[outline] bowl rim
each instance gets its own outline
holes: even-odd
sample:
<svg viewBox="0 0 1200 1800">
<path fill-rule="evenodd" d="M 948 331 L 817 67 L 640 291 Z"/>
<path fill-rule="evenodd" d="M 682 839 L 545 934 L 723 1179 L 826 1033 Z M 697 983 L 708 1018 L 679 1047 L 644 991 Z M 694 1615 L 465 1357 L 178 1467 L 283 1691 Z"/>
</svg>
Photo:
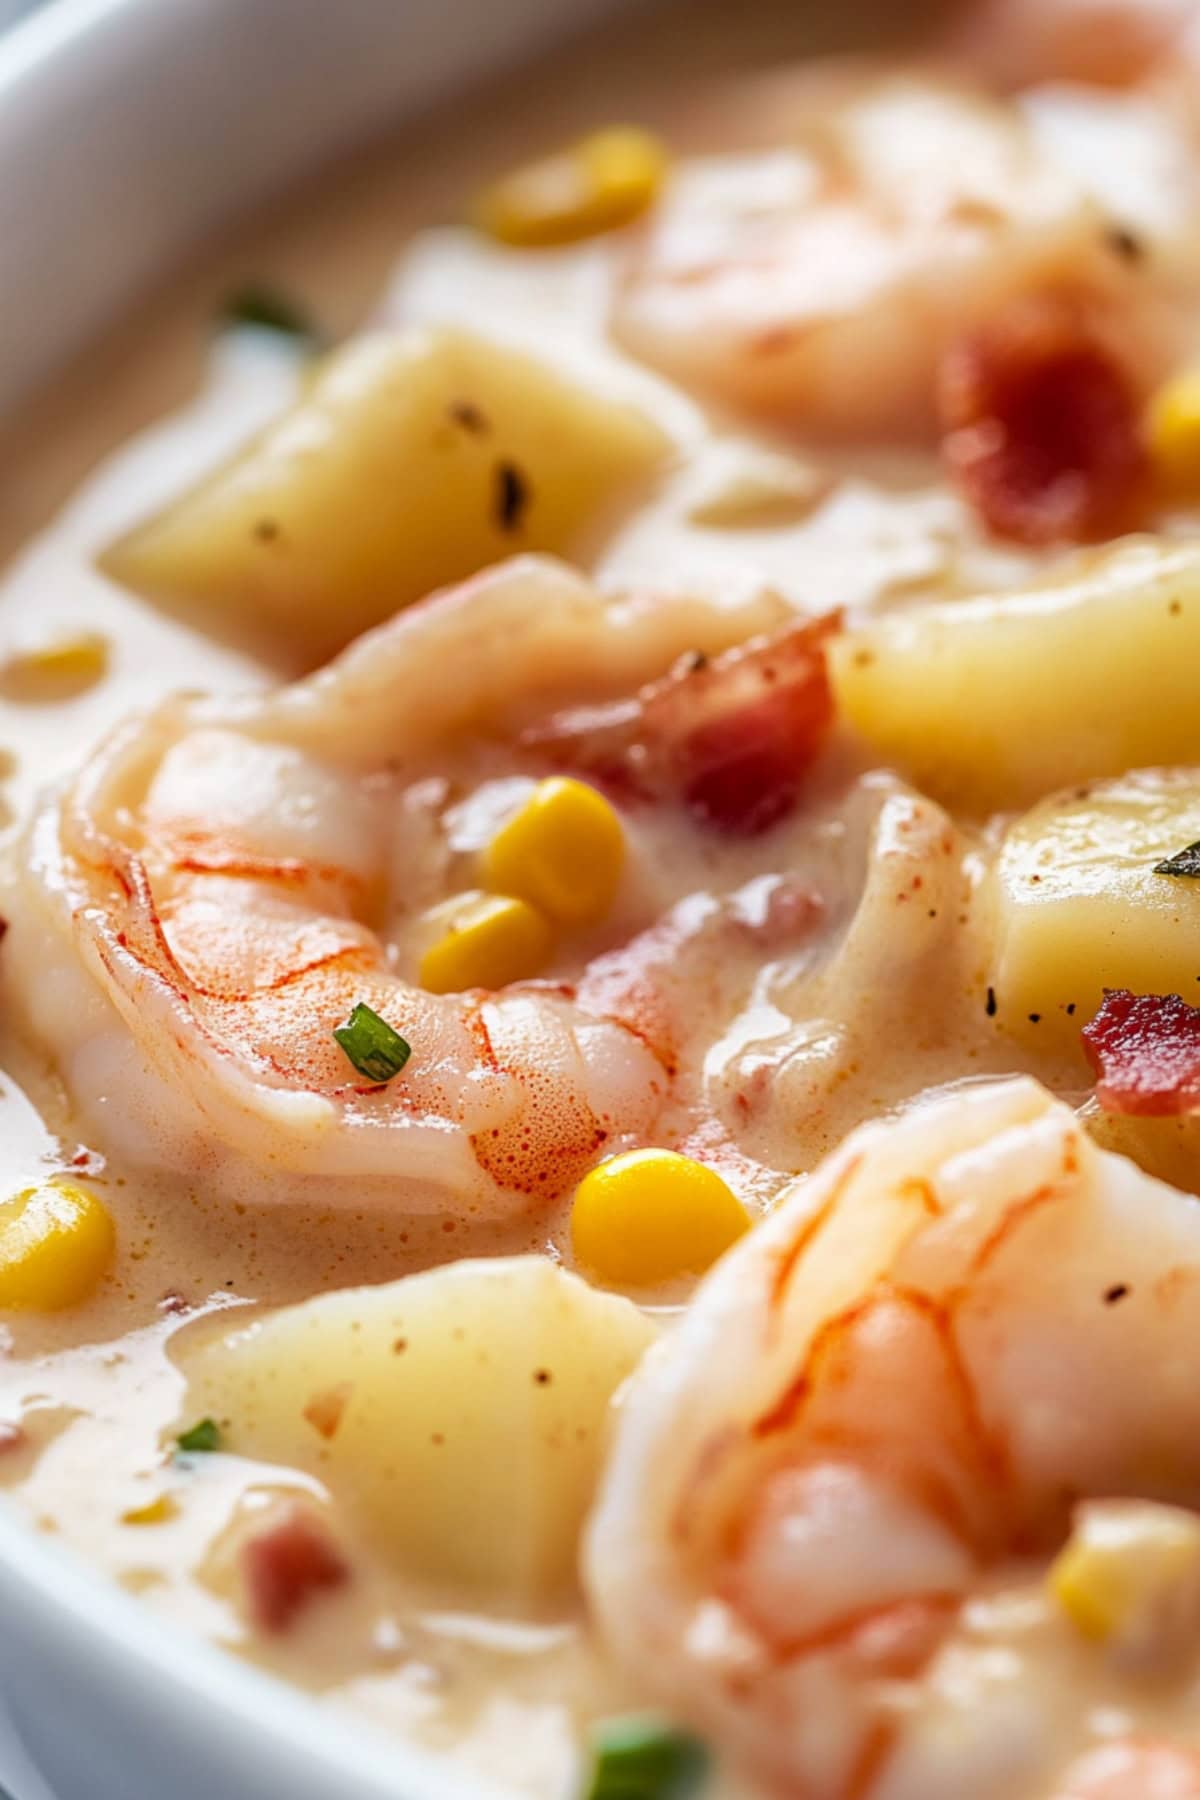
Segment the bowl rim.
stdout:
<svg viewBox="0 0 1200 1800">
<path fill-rule="evenodd" d="M 15 22 L 0 38 L 0 101 L 10 94 L 18 83 L 29 80 L 51 58 L 68 49 L 73 55 L 88 32 L 118 14 L 143 4 L 145 0 L 42 0 Z"/>
<path fill-rule="evenodd" d="M 199 247 L 320 167 L 480 81 L 497 76 L 613 13 L 656 4 L 654 0 L 339 0 L 335 7 L 285 0 L 49 0 L 0 36 L 0 243 L 4 245 L 5 279 L 0 284 L 0 415 L 22 404 Z"/>
<path fill-rule="evenodd" d="M 60 1635 L 71 1634 L 72 1655 L 121 1661 L 124 1681 L 136 1689 L 144 1706 L 203 1711 L 219 1720 L 224 1736 L 237 1754 L 270 1755 L 273 1747 L 285 1752 L 284 1763 L 302 1758 L 331 1780 L 330 1791 L 353 1800 L 508 1800 L 505 1791 L 363 1718 L 337 1713 L 321 1704 L 321 1697 L 232 1654 L 213 1641 L 163 1617 L 76 1551 L 41 1536 L 6 1495 L 0 1503 L 0 1591 L 33 1591 Z"/>
</svg>

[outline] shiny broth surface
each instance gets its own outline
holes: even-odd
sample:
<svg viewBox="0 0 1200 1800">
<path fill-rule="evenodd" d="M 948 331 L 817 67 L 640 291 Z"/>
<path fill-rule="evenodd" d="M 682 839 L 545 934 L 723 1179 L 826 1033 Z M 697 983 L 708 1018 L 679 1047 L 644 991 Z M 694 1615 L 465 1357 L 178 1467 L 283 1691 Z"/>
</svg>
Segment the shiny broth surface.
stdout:
<svg viewBox="0 0 1200 1800">
<path fill-rule="evenodd" d="M 624 23 L 434 117 L 246 225 L 9 426 L 0 445 L 0 718 L 4 941 L 0 947 L 0 1484 L 22 1514 L 191 1630 L 515 1793 L 612 1794 L 611 1721 L 644 1714 L 705 1744 L 709 1794 L 1112 1800 L 1200 1794 L 1200 1470 L 1191 1433 L 1200 1049 L 1194 850 L 1200 819 L 1192 634 L 1200 617 L 1200 49 L 1186 8 L 994 5 L 879 51 L 877 20 L 826 46 L 782 7 L 695 5 Z M 611 179 L 568 146 L 633 120 L 664 148 L 627 220 L 529 248 L 526 209 Z M 221 315 L 251 283 L 304 308 L 323 341 Z M 498 845 L 552 784 L 570 789 L 566 825 L 526 824 L 505 862 Z M 381 1064 L 332 1036 L 359 1004 L 385 1023 Z M 560 164 L 484 205 L 488 183 L 556 151 Z M 509 909 L 470 962 L 478 907 Z M 1125 33 L 1119 70 L 1095 59 L 1102 32 Z"/>
</svg>

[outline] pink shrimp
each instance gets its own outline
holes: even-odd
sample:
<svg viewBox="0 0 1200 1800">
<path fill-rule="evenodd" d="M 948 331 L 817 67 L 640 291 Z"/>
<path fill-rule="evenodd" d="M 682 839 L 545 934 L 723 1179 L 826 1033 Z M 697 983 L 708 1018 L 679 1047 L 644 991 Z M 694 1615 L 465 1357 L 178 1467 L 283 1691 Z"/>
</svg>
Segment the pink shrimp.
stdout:
<svg viewBox="0 0 1200 1800">
<path fill-rule="evenodd" d="M 668 666 L 687 648 L 716 658 L 741 638 L 779 625 L 784 604 L 766 595 L 733 609 L 671 596 L 602 598 L 562 566 L 521 559 L 402 615 L 306 682 L 232 706 L 176 700 L 118 733 L 36 825 L 30 862 L 11 904 L 7 966 L 44 1040 L 59 1049 L 69 1085 L 93 1112 L 118 1088 L 144 1154 L 169 1165 L 252 1182 L 254 1194 L 314 1194 L 361 1204 L 375 1194 L 409 1210 L 510 1211 L 566 1193 L 598 1154 L 646 1139 L 668 1096 L 671 1076 L 651 1045 L 614 1010 L 576 1002 L 567 984 L 435 996 L 408 978 L 392 932 L 421 897 L 440 899 L 456 865 L 425 805 L 431 774 L 467 757 L 467 788 L 489 754 L 507 774 L 531 764 L 518 739 L 534 719 L 586 700 L 603 706 Z M 385 1085 L 357 1075 L 332 1033 L 363 1002 L 412 1044 L 411 1060 Z"/>
<path fill-rule="evenodd" d="M 1193 250 L 1197 212 L 1186 116 L 1132 111 L 1093 131 L 1072 95 L 1000 96 L 971 78 L 838 67 L 824 79 L 801 73 L 785 77 L 750 95 L 773 132 L 773 146 L 681 163 L 633 252 L 613 311 L 616 332 L 635 354 L 725 402 L 806 435 L 848 440 L 935 441 L 937 371 L 952 347 L 1032 301 L 1069 299 L 1085 341 L 1114 363 L 1110 386 L 1127 380 L 1138 400 L 1188 348 L 1199 280 Z"/>
<path fill-rule="evenodd" d="M 1200 1800 L 1200 1754 L 1174 1746 L 1145 1740 L 1125 1740 L 1091 1752 L 1069 1769 L 1061 1786 L 1056 1787 L 1052 1800 Z"/>
<path fill-rule="evenodd" d="M 725 1259 L 698 1293 L 679 1331 L 649 1357 L 630 1388 L 584 1556 L 591 1600 L 605 1637 L 632 1677 L 785 1793 L 832 1800 L 1027 1800 L 1088 1744 L 1102 1664 L 1088 1662 L 1039 1577 L 1067 1534 L 1075 1501 L 1113 1494 L 1200 1508 L 1200 1401 L 1190 1354 L 1200 1322 L 1200 1218 L 1194 1202 L 1090 1144 L 1072 1113 L 1030 1080 L 968 1088 L 857 1133 Z M 1020 1629 L 1004 1625 L 1004 1595 L 1021 1596 Z M 1121 1696 L 1137 1722 L 1137 1694 Z"/>
</svg>

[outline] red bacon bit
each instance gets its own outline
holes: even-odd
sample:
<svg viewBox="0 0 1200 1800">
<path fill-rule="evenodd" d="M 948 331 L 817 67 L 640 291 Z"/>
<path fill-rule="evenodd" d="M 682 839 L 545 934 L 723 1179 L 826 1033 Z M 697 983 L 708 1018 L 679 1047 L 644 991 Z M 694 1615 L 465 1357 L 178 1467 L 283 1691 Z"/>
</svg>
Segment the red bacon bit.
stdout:
<svg viewBox="0 0 1200 1800">
<path fill-rule="evenodd" d="M 817 741 L 831 715 L 814 716 L 806 683 L 802 694 L 788 687 L 701 725 L 685 737 L 680 746 L 682 765 L 690 770 L 683 781 L 683 802 L 698 819 L 727 834 L 755 836 L 781 821 L 796 805 L 802 776 L 816 751 Z"/>
<path fill-rule="evenodd" d="M 999 536 L 1034 545 L 1112 536 L 1134 524 L 1147 468 L 1136 395 L 1123 369 L 1067 300 L 1044 299 L 1022 303 L 990 326 L 956 343 L 945 355 L 939 372 L 938 397 L 945 459 L 953 476 L 990 531 Z"/>
<path fill-rule="evenodd" d="M 1082 1030 L 1082 1044 L 1097 1078 L 1097 1097 L 1106 1111 L 1151 1116 L 1177 1115 L 1200 1108 L 1200 1009 L 1190 1006 L 1179 995 L 1135 995 L 1128 990 L 1106 990 L 1101 1008 Z"/>
<path fill-rule="evenodd" d="M 677 799 L 705 824 L 727 835 L 756 836 L 784 818 L 797 803 L 805 774 L 817 755 L 834 715 L 822 644 L 837 622 L 828 617 L 799 623 L 770 638 L 757 639 L 710 659 L 696 655 L 685 656 L 664 678 L 643 688 L 634 699 L 562 716 L 525 736 L 528 747 L 549 752 L 557 765 L 584 770 L 622 799 Z"/>
<path fill-rule="evenodd" d="M 276 1633 L 286 1630 L 316 1593 L 341 1586 L 349 1577 L 349 1569 L 327 1529 L 304 1505 L 292 1504 L 281 1509 L 274 1522 L 247 1539 L 241 1550 L 241 1567 L 251 1614 L 259 1629 Z"/>
</svg>

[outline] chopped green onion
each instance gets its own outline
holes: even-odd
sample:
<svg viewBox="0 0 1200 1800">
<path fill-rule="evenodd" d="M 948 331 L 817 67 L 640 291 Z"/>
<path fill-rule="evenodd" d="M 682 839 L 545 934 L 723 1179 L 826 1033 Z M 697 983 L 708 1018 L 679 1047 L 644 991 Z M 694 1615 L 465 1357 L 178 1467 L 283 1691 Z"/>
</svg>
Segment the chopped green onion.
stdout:
<svg viewBox="0 0 1200 1800">
<path fill-rule="evenodd" d="M 356 1070 L 373 1082 L 384 1083 L 399 1073 L 411 1056 L 411 1045 L 364 1002 L 354 1006 L 346 1023 L 333 1029 L 334 1037 Z"/>
<path fill-rule="evenodd" d="M 1153 867 L 1155 873 L 1178 877 L 1200 877 L 1200 841 L 1196 841 Z"/>
<path fill-rule="evenodd" d="M 698 1738 L 670 1728 L 652 1718 L 634 1717 L 607 1721 L 595 1727 L 592 1738 L 593 1765 L 585 1800 L 686 1800 L 697 1792 L 707 1775 L 710 1756 Z"/>
<path fill-rule="evenodd" d="M 308 312 L 284 292 L 265 284 L 247 283 L 227 296 L 219 308 L 219 323 L 226 328 L 252 327 L 307 341 L 315 346 L 321 341 L 321 335 Z"/>
<path fill-rule="evenodd" d="M 179 1451 L 185 1453 L 212 1453 L 219 1449 L 221 1436 L 220 1429 L 215 1420 L 208 1416 L 179 1435 L 176 1440 Z"/>
</svg>

